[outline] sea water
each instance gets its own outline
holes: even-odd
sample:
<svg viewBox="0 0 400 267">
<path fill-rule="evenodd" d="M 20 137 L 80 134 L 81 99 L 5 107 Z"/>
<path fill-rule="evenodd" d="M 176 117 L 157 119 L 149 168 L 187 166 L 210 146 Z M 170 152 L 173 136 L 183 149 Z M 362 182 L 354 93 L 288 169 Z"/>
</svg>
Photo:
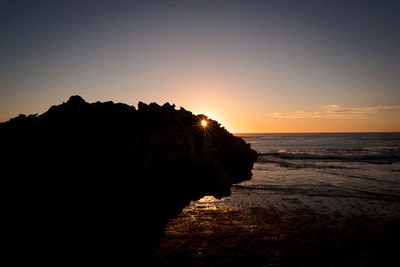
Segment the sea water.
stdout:
<svg viewBox="0 0 400 267">
<path fill-rule="evenodd" d="M 163 264 L 167 262 L 172 266 L 182 264 L 190 266 L 230 265 L 241 266 L 265 266 L 269 265 L 286 266 L 398 266 L 398 252 L 400 216 L 400 133 L 331 133 L 327 134 L 240 134 L 260 156 L 254 166 L 252 179 L 232 186 L 232 195 L 220 199 L 206 196 L 188 205 L 177 218 L 170 221 L 164 238 L 158 251 L 158 261 Z"/>
<path fill-rule="evenodd" d="M 258 207 L 273 205 L 279 208 L 303 207 L 308 208 L 320 213 L 338 213 L 352 215 L 362 214 L 372 216 L 400 216 L 400 133 L 310 133 L 308 134 L 239 134 L 259 155 L 258 160 L 254 166 L 252 179 L 233 186 L 231 196 L 218 200 L 211 197 L 207 197 L 192 203 L 191 207 L 208 205 L 208 208 L 219 208 L 247 206 Z"/>
</svg>

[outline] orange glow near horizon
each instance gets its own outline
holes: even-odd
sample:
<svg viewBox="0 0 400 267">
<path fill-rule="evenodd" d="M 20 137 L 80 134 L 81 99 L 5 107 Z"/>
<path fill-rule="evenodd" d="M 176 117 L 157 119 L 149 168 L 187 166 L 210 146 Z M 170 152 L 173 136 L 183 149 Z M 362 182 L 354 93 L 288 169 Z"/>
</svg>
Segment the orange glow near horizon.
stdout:
<svg viewBox="0 0 400 267">
<path fill-rule="evenodd" d="M 209 116 L 207 112 L 200 112 L 216 120 L 231 133 L 307 133 L 314 132 L 318 133 L 325 132 L 400 132 L 400 126 L 395 123 L 398 119 L 399 111 L 395 110 L 369 114 L 361 118 L 287 118 L 279 118 L 266 114 L 260 114 L 253 110 L 220 109 Z M 203 122 L 199 123 L 204 127 Z"/>
<path fill-rule="evenodd" d="M 399 115 L 400 117 L 400 106 L 398 105 L 351 107 L 339 107 L 332 105 L 322 108 L 308 109 L 311 111 L 297 112 L 303 108 L 295 108 L 287 110 L 277 103 L 272 102 L 267 105 L 261 107 L 256 103 L 252 104 L 242 98 L 229 97 L 229 99 L 224 99 L 221 93 L 208 93 L 206 101 L 198 101 L 202 97 L 182 95 L 174 99 L 163 98 L 154 100 L 161 104 L 167 102 L 176 104 L 196 114 L 205 114 L 204 119 L 199 121 L 198 125 L 204 129 L 209 127 L 206 117 L 215 120 L 232 133 L 282 133 L 337 132 L 400 132 Z M 16 106 L 16 110 L 14 114 L 3 113 L 2 121 L 6 121 L 20 113 L 29 114 L 40 113 L 46 112 L 50 104 L 58 104 L 65 100 L 66 96 L 57 100 L 48 100 L 49 103 L 41 106 L 27 105 L 21 108 Z M 112 100 L 115 102 L 128 103 L 135 106 L 137 99 L 126 99 L 122 98 Z M 107 101 L 112 97 L 104 97 L 103 99 L 93 98 L 83 95 L 83 98 L 90 103 L 97 101 Z M 151 102 L 147 98 L 144 102 Z M 277 113 L 282 111 L 286 111 L 286 113 Z"/>
</svg>

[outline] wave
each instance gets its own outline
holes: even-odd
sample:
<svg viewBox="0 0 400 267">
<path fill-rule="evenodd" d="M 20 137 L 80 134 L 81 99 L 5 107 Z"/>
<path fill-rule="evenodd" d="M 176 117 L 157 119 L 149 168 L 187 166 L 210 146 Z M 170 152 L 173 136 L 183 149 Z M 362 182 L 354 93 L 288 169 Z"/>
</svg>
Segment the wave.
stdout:
<svg viewBox="0 0 400 267">
<path fill-rule="evenodd" d="M 389 180 L 383 180 L 372 177 L 367 176 L 363 175 L 355 175 L 341 172 L 337 172 L 330 170 L 324 170 L 325 173 L 332 175 L 349 178 L 360 179 L 366 180 L 373 181 L 380 183 L 387 183 L 396 185 L 400 185 L 400 182 L 393 181 Z"/>
<path fill-rule="evenodd" d="M 334 154 L 310 153 L 306 152 L 289 152 L 280 150 L 281 151 L 269 153 L 260 153 L 259 155 L 262 162 L 263 156 L 279 158 L 284 159 L 294 159 L 317 160 L 329 160 L 352 161 L 375 161 L 373 162 L 382 160 L 387 161 L 399 161 L 400 157 L 398 154 L 388 153 L 381 153 L 359 154 L 350 154 L 346 155 Z"/>
<path fill-rule="evenodd" d="M 238 190 L 251 190 L 270 191 L 275 192 L 279 194 L 290 195 L 299 195 L 317 197 L 350 198 L 354 198 L 376 200 L 382 200 L 392 202 L 400 202 L 400 195 L 380 192 L 374 192 L 370 191 L 353 189 L 337 188 L 331 185 L 327 188 L 323 189 L 324 188 L 310 188 L 299 186 L 300 185 L 289 187 L 273 185 L 246 185 L 236 184 L 232 186 Z"/>
<path fill-rule="evenodd" d="M 276 164 L 282 167 L 290 168 L 295 169 L 311 168 L 316 169 L 355 169 L 354 167 L 331 165 L 320 165 L 307 163 L 291 162 L 283 160 L 272 160 L 267 158 L 259 157 L 257 163 L 267 163 Z"/>
</svg>

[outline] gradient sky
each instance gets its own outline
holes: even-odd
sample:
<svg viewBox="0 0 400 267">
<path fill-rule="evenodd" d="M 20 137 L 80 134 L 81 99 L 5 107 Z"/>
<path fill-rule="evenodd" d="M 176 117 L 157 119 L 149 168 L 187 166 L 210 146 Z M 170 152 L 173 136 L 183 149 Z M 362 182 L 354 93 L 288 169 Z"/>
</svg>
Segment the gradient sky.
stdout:
<svg viewBox="0 0 400 267">
<path fill-rule="evenodd" d="M 44 113 L 52 104 L 59 104 L 77 93 L 89 102 L 110 100 L 135 105 L 139 102 L 174 103 L 196 113 L 204 113 L 219 121 L 232 132 L 303 132 L 400 131 L 400 1 L 191 1 L 35 1 L 0 1 L 0 122 L 20 114 Z"/>
</svg>

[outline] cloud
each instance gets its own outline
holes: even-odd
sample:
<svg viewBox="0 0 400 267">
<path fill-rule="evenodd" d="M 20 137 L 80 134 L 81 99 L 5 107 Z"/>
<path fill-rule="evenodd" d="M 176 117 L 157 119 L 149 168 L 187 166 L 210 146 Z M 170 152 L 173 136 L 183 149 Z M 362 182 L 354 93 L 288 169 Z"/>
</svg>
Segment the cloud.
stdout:
<svg viewBox="0 0 400 267">
<path fill-rule="evenodd" d="M 297 119 L 325 118 L 336 119 L 362 119 L 367 118 L 367 115 L 376 113 L 382 110 L 400 110 L 400 105 L 383 105 L 379 106 L 357 107 L 345 107 L 341 105 L 327 105 L 324 110 L 310 112 L 298 111 L 294 112 L 282 113 L 274 113 L 274 118 Z"/>
</svg>

